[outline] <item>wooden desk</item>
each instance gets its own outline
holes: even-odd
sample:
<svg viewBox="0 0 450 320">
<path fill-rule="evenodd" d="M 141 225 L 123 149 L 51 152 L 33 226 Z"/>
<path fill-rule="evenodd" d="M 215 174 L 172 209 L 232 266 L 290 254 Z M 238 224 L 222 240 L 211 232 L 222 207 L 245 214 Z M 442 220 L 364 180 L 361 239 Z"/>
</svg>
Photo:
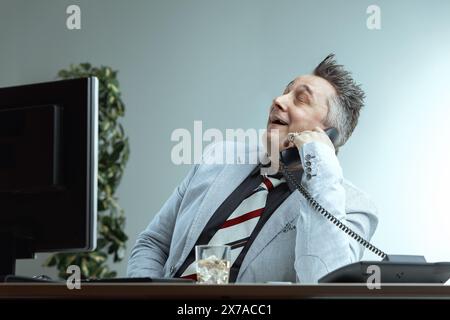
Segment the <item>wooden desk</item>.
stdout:
<svg viewBox="0 0 450 320">
<path fill-rule="evenodd" d="M 394 298 L 403 299 L 407 298 L 420 299 L 450 299 L 450 285 L 418 285 L 414 284 L 401 286 L 395 285 L 382 285 L 380 289 L 369 290 L 365 285 L 353 285 L 324 284 L 316 285 L 284 284 L 280 285 L 270 284 L 265 285 L 257 284 L 204 285 L 186 284 L 137 283 L 123 284 L 82 284 L 81 289 L 69 290 L 64 284 L 40 284 L 6 283 L 0 285 L 0 300 L 21 299 L 129 299 L 147 300 L 162 299 L 168 300 L 225 299 L 285 300 L 300 299 L 341 298 L 345 299 L 356 298 Z"/>
</svg>

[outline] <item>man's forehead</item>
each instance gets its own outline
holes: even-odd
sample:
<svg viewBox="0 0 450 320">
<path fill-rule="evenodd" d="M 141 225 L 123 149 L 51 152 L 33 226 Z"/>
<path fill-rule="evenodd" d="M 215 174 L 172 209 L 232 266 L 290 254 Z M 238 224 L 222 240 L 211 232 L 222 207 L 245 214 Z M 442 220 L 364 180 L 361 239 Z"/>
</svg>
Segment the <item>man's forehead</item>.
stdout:
<svg viewBox="0 0 450 320">
<path fill-rule="evenodd" d="M 314 93 L 322 93 L 326 94 L 328 90 L 330 94 L 335 92 L 335 91 L 333 86 L 326 80 L 320 77 L 313 75 L 304 75 L 297 77 L 287 84 L 286 89 L 288 92 L 294 88 L 301 87 L 305 89 Z"/>
</svg>

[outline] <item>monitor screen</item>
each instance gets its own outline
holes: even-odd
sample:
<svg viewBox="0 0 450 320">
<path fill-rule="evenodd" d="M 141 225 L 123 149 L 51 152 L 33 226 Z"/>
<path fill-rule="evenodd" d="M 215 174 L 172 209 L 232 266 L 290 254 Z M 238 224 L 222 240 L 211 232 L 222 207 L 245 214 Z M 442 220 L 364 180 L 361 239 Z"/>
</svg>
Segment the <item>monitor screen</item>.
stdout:
<svg viewBox="0 0 450 320">
<path fill-rule="evenodd" d="M 56 188 L 61 182 L 61 160 L 60 156 L 61 150 L 61 107 L 57 105 L 44 105 L 19 108 L 0 109 L 0 192 L 12 193 L 31 192 L 51 188 Z"/>
<path fill-rule="evenodd" d="M 75 79 L 4 88 L 0 90 L 0 232 L 11 237 L 21 237 L 25 235 L 30 239 L 28 251 L 36 252 L 92 250 L 96 247 L 97 168 L 97 118 L 98 113 L 97 98 L 98 82 L 96 78 Z M 21 252 L 15 252 L 16 258 L 20 258 Z"/>
</svg>

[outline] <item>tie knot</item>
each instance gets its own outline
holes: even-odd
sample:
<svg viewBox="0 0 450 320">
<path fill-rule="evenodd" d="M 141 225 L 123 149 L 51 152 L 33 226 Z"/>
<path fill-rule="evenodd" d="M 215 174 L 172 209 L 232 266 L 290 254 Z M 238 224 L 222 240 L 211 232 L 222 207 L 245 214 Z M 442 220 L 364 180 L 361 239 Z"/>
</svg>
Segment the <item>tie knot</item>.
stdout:
<svg viewBox="0 0 450 320">
<path fill-rule="evenodd" d="M 282 177 L 280 179 L 272 177 L 265 177 L 262 184 L 268 191 L 270 191 L 275 188 L 282 183 L 284 183 L 286 178 Z"/>
</svg>

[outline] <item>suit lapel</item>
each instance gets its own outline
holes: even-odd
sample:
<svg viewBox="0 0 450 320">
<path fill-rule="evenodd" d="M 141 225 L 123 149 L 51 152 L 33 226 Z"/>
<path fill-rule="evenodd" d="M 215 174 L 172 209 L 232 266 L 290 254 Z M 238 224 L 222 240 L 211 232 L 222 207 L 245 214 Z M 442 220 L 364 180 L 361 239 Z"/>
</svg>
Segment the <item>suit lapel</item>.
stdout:
<svg viewBox="0 0 450 320">
<path fill-rule="evenodd" d="M 274 211 L 272 215 L 265 224 L 251 245 L 243 261 L 239 271 L 238 278 L 243 274 L 249 265 L 268 244 L 271 241 L 290 223 L 292 223 L 299 216 L 300 204 L 302 197 L 298 191 L 295 191 Z"/>
<path fill-rule="evenodd" d="M 225 200 L 244 180 L 257 165 L 245 164 L 225 165 L 225 166 L 211 185 L 201 203 L 190 229 L 183 251 L 179 260 L 184 262 L 207 223 L 218 208 Z"/>
</svg>

